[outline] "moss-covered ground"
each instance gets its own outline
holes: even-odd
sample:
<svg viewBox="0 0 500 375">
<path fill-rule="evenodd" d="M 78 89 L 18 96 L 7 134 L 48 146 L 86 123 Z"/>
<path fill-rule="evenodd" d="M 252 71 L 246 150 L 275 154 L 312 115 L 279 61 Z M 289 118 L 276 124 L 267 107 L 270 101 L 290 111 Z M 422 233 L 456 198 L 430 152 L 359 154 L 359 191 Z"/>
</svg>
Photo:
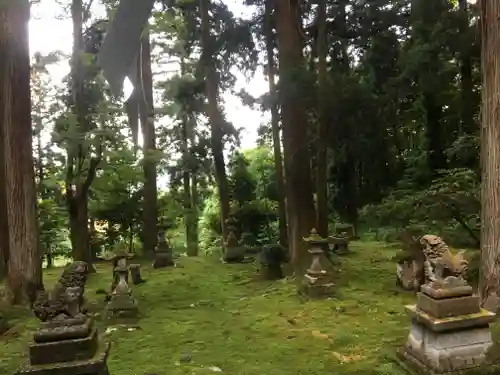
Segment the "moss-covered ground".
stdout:
<svg viewBox="0 0 500 375">
<path fill-rule="evenodd" d="M 287 279 L 276 282 L 254 281 L 256 266 L 252 263 L 235 265 L 222 264 L 214 257 L 187 258 L 181 257 L 177 268 L 153 270 L 144 264 L 142 273 L 147 282 L 139 286 L 133 286 L 133 293 L 139 302 L 142 315 L 138 329 L 130 330 L 120 327 L 106 334 L 112 342 L 109 364 L 111 374 L 130 375 L 142 375 L 148 373 L 166 375 L 223 373 L 237 375 L 284 375 L 379 374 L 395 375 L 403 373 L 393 361 L 393 355 L 397 347 L 404 343 L 409 327 L 409 321 L 404 311 L 404 305 L 414 300 L 413 294 L 399 291 L 395 285 L 394 264 L 390 259 L 398 250 L 378 243 L 357 242 L 352 244 L 352 253 L 339 259 L 336 281 L 337 296 L 328 300 L 306 301 L 298 297 L 295 283 Z M 26 359 L 28 341 L 38 323 L 27 311 L 9 311 L 15 327 L 1 339 L 0 374 L 12 374 L 20 363 Z M 96 311 L 103 307 L 103 296 L 95 291 L 109 288 L 111 276 L 109 264 L 97 265 L 98 274 L 91 277 L 85 295 Z M 46 271 L 45 279 L 48 287 L 58 278 L 61 269 Z"/>
</svg>

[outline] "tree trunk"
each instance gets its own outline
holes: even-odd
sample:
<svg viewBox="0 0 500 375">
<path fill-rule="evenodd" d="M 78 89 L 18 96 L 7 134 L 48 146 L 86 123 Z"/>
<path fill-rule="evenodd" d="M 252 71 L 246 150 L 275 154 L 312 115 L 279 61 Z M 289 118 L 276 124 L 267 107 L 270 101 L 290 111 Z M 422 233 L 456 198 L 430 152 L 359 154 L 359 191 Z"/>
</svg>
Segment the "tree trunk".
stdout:
<svg viewBox="0 0 500 375">
<path fill-rule="evenodd" d="M 6 194 L 6 188 L 5 163 L 3 162 L 4 154 L 4 126 L 0 125 L 0 234 L 0 281 L 4 279 L 7 273 L 7 266 L 9 255 L 9 240 L 8 233 L 9 231 L 7 219 Z M 4 106 L 3 102 L 0 102 L 0 106 Z"/>
<path fill-rule="evenodd" d="M 461 85 L 460 89 L 461 97 L 461 133 L 472 134 L 476 134 L 478 128 L 474 122 L 473 86 L 472 73 L 471 50 L 472 41 L 470 35 L 469 17 L 467 0 L 459 0 L 460 16 L 460 31 L 462 38 L 460 58 L 460 67 Z"/>
<path fill-rule="evenodd" d="M 500 103 L 497 98 L 500 90 L 500 1 L 482 0 L 480 4 L 481 10 L 481 29 L 482 35 L 481 58 L 482 80 L 483 84 L 482 93 L 481 162 L 482 166 L 481 217 L 481 274 L 479 290 L 482 306 L 495 311 L 499 307 L 500 285 L 500 151 Z"/>
<path fill-rule="evenodd" d="M 218 80 L 214 65 L 213 46 L 213 40 L 210 35 L 210 29 L 211 29 L 209 16 L 210 0 L 200 0 L 200 8 L 202 23 L 202 46 L 203 50 L 202 57 L 202 63 L 204 68 L 207 103 L 207 117 L 209 117 L 211 134 L 210 137 L 215 170 L 215 176 L 219 194 L 222 237 L 225 239 L 227 236 L 225 223 L 229 216 L 230 210 L 230 205 L 228 191 L 228 185 L 223 152 L 223 119 L 218 106 Z"/>
<path fill-rule="evenodd" d="M 279 116 L 278 105 L 275 99 L 277 93 L 275 81 L 275 77 L 276 73 L 274 57 L 274 50 L 275 38 L 273 33 L 272 20 L 273 4 L 269 1 L 265 1 L 265 33 L 267 53 L 267 72 L 269 84 L 269 91 L 274 100 L 271 106 L 271 121 L 273 144 L 273 150 L 276 173 L 278 193 L 278 205 L 280 244 L 285 247 L 288 246 L 287 223 L 285 197 L 285 183 L 283 169 L 283 164 L 281 150 L 281 141 L 279 123 Z"/>
<path fill-rule="evenodd" d="M 191 172 L 191 181 L 190 185 L 191 189 L 191 203 L 193 219 L 192 225 L 192 254 L 199 255 L 199 238 L 198 233 L 199 229 L 198 225 L 199 217 L 199 211 L 198 207 L 199 203 L 198 184 L 197 176 L 195 172 Z"/>
<path fill-rule="evenodd" d="M 45 255 L 47 263 L 47 264 L 46 268 L 49 269 L 53 267 L 53 257 L 52 253 L 51 246 L 50 244 L 45 244 Z"/>
<path fill-rule="evenodd" d="M 34 175 L 31 118 L 30 77 L 30 62 L 28 38 L 28 25 L 30 13 L 30 5 L 28 0 L 2 2 L 0 8 L 0 114 L 3 144 L 1 148 L 3 154 L 1 160 L 4 164 L 5 204 L 6 212 L 0 212 L 7 217 L 9 255 L 7 284 L 12 304 L 22 304 L 34 301 L 37 291 L 43 289 L 42 276 L 42 259 L 39 241 L 39 231 L 36 214 L 36 191 Z"/>
<path fill-rule="evenodd" d="M 84 261 L 92 265 L 92 258 L 90 250 L 89 231 L 88 208 L 87 210 L 88 199 L 87 194 L 83 192 L 77 191 L 74 197 L 70 198 L 69 220 L 70 224 L 70 236 L 72 244 L 72 255 L 74 261 Z"/>
<path fill-rule="evenodd" d="M 197 249 L 191 249 L 192 244 L 193 232 L 192 198 L 191 195 L 191 174 L 190 172 L 191 166 L 188 140 L 188 116 L 184 114 L 183 119 L 182 143 L 184 164 L 183 162 L 183 203 L 184 213 L 186 246 L 187 254 L 191 256 L 197 256 L 197 252 L 193 251 Z"/>
<path fill-rule="evenodd" d="M 329 98 L 327 84 L 327 65 L 326 61 L 327 49 L 326 10 L 326 0 L 319 0 L 318 9 L 318 35 L 317 42 L 318 64 L 318 91 L 319 117 L 317 133 L 316 148 L 317 152 L 316 159 L 316 191 L 317 197 L 316 201 L 317 219 L 316 229 L 320 235 L 326 238 L 328 235 L 328 207 L 327 184 L 327 144 L 328 118 L 328 102 Z"/>
<path fill-rule="evenodd" d="M 153 86 L 151 64 L 151 48 L 150 44 L 149 33 L 145 32 L 141 40 L 141 48 L 140 69 L 141 75 L 140 80 L 141 90 L 140 107 L 139 105 L 140 120 L 143 136 L 143 144 L 144 156 L 143 167 L 145 180 L 143 194 L 143 254 L 152 258 L 157 242 L 157 238 L 158 234 L 157 229 L 158 214 L 157 191 L 157 174 L 156 165 L 157 165 L 155 153 L 156 149 L 156 138 L 154 120 Z"/>
<path fill-rule="evenodd" d="M 304 61 L 302 50 L 300 24 L 297 17 L 300 13 L 300 1 L 277 0 L 277 36 L 279 55 L 279 88 L 283 133 L 285 168 L 287 187 L 287 194 L 290 251 L 292 256 L 292 263 L 298 271 L 304 266 L 304 262 L 309 259 L 307 248 L 303 240 L 315 225 L 315 214 L 312 189 L 309 146 L 307 129 L 308 125 L 305 108 L 302 98 L 302 93 L 300 77 L 303 77 Z"/>
</svg>

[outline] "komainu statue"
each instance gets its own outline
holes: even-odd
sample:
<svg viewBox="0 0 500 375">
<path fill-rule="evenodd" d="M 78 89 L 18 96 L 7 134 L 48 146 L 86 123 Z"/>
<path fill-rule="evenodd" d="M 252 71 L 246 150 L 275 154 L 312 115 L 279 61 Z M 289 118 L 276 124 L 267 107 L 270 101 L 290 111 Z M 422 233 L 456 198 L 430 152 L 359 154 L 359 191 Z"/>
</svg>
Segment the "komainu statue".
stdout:
<svg viewBox="0 0 500 375">
<path fill-rule="evenodd" d="M 455 282 L 459 280 L 463 281 L 468 268 L 468 261 L 463 257 L 464 251 L 456 253 L 452 252 L 444 241 L 438 236 L 429 234 L 420 237 L 412 236 L 405 236 L 401 239 L 406 246 L 413 251 L 407 252 L 407 256 L 398 261 L 396 272 L 397 272 L 397 283 L 405 289 L 419 291 L 422 284 L 437 284 L 441 285 L 447 282 Z"/>
<path fill-rule="evenodd" d="M 52 320 L 61 314 L 71 316 L 75 314 L 74 300 L 77 299 L 78 310 L 84 312 L 82 308 L 84 301 L 84 290 L 88 272 L 88 266 L 86 262 L 76 261 L 66 266 L 59 280 L 50 292 L 43 291 L 39 292 L 33 306 L 33 310 L 35 315 L 40 321 L 44 322 Z"/>
</svg>

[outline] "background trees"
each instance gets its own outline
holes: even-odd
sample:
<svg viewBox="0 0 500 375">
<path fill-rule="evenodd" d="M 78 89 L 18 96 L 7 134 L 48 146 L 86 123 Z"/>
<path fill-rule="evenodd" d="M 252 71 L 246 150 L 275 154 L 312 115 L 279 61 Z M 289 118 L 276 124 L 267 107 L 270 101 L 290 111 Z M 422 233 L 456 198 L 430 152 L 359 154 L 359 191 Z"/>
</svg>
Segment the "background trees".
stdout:
<svg viewBox="0 0 500 375">
<path fill-rule="evenodd" d="M 75 0 L 64 4 L 74 24 L 74 43 L 67 80 L 59 86 L 32 74 L 32 86 L 39 89 L 32 104 L 35 129 L 35 165 L 42 247 L 47 260 L 71 247 L 73 257 L 88 260 L 123 243 L 134 251 L 150 253 L 156 244 L 157 226 L 167 227 L 173 242 L 193 254 L 221 247 L 225 217 L 237 216 L 241 232 L 251 232 L 257 240 L 288 242 L 297 267 L 308 257 L 300 239 L 314 227 L 327 234 L 335 224 L 348 223 L 359 233 L 379 239 L 393 239 L 404 225 L 442 234 L 453 246 L 479 246 L 481 222 L 496 217 L 496 206 L 489 202 L 480 219 L 479 110 L 481 77 L 493 77 L 490 41 L 496 34 L 484 25 L 482 65 L 477 8 L 464 1 L 438 0 L 317 1 L 245 1 L 252 16 L 237 17 L 224 1 L 175 2 L 154 8 L 141 42 L 141 58 L 130 67 L 129 79 L 136 88 L 130 96 L 112 97 L 96 59 L 109 26 L 108 15 L 113 15 L 119 1 L 84 3 Z M 29 241 L 30 255 L 21 255 L 40 267 L 35 257 L 36 238 L 28 188 L 33 177 L 29 170 L 26 111 L 14 111 L 7 100 L 14 90 L 26 90 L 29 74 L 27 52 L 12 46 L 26 45 L 25 29 L 19 29 L 19 39 L 2 40 L 3 55 L 12 56 L 13 66 L 2 59 L 2 82 L 10 82 L 17 73 L 22 84 L 3 84 L 2 113 L 10 120 L 2 122 L 3 166 L 21 151 L 25 174 L 0 170 L 6 177 L 0 196 L 3 209 L 15 199 L 23 204 L 23 241 Z M 227 121 L 225 97 L 230 92 L 255 110 L 269 113 L 270 123 L 254 124 L 259 127 L 258 148 L 238 151 L 240 124 Z M 235 87 L 242 74 L 263 78 L 269 81 L 262 84 L 267 93 L 259 98 Z M 10 229 L 3 229 L 1 267 L 10 266 L 17 236 L 10 238 Z M 482 183 L 493 195 L 495 157 L 489 157 Z M 21 5 L 1 8 L 3 16 L 10 12 L 27 23 L 27 12 Z M 25 139 L 22 146 L 8 149 L 13 130 Z M 495 134 L 484 132 L 481 142 L 492 153 Z M 489 249 L 492 235 L 486 226 L 481 243 Z M 488 254 L 484 272 L 492 275 L 496 267 Z M 12 196 L 13 186 L 23 186 L 25 197 Z M 496 119 L 485 116 L 485 128 L 491 130 Z M 17 105 L 29 108 L 26 91 Z M 0 222 L 3 228 L 10 228 L 14 216 Z M 39 284 L 39 271 L 32 271 L 29 279 Z M 483 100 L 484 111 L 494 113 L 487 99 Z M 482 95 L 487 98 L 492 87 L 486 85 Z M 486 26 L 491 13 L 482 14 Z M 4 16 L 2 26 L 10 23 Z"/>
</svg>

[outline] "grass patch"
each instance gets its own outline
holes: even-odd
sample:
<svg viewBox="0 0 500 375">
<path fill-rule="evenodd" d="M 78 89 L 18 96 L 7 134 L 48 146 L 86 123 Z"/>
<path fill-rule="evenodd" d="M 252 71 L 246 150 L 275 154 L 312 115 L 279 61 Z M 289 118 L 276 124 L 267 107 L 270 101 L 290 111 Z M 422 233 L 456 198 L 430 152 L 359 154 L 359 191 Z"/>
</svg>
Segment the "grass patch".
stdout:
<svg viewBox="0 0 500 375">
<path fill-rule="evenodd" d="M 395 286 L 394 265 L 390 260 L 397 250 L 377 243 L 358 242 L 352 244 L 353 253 L 341 258 L 336 277 L 337 295 L 333 299 L 318 301 L 305 301 L 297 296 L 295 283 L 290 280 L 274 282 L 254 282 L 251 277 L 255 274 L 255 266 L 251 264 L 231 265 L 222 264 L 212 257 L 179 259 L 180 267 L 173 269 L 153 270 L 147 265 L 143 265 L 143 276 L 148 282 L 132 289 L 141 311 L 140 329 L 133 331 L 119 328 L 109 334 L 112 346 L 108 364 L 112 374 L 139 375 L 150 373 L 175 375 L 188 374 L 210 374 L 219 369 L 226 374 L 251 375 L 263 374 L 276 375 L 302 374 L 306 375 L 355 374 L 399 375 L 403 373 L 390 359 L 396 347 L 404 343 L 409 327 L 409 320 L 404 311 L 404 305 L 414 300 L 413 294 L 399 291 Z M 17 311 L 14 315 L 15 327 L 2 339 L 2 355 L 0 361 L 0 373 L 11 374 L 27 355 L 27 344 L 38 323 L 28 312 Z M 91 276 L 85 296 L 98 312 L 103 306 L 103 296 L 95 294 L 97 289 L 108 289 L 111 281 L 111 271 L 108 264 L 98 264 L 98 275 Z M 61 270 L 46 270 L 46 283 L 51 284 L 58 278 Z"/>
</svg>

